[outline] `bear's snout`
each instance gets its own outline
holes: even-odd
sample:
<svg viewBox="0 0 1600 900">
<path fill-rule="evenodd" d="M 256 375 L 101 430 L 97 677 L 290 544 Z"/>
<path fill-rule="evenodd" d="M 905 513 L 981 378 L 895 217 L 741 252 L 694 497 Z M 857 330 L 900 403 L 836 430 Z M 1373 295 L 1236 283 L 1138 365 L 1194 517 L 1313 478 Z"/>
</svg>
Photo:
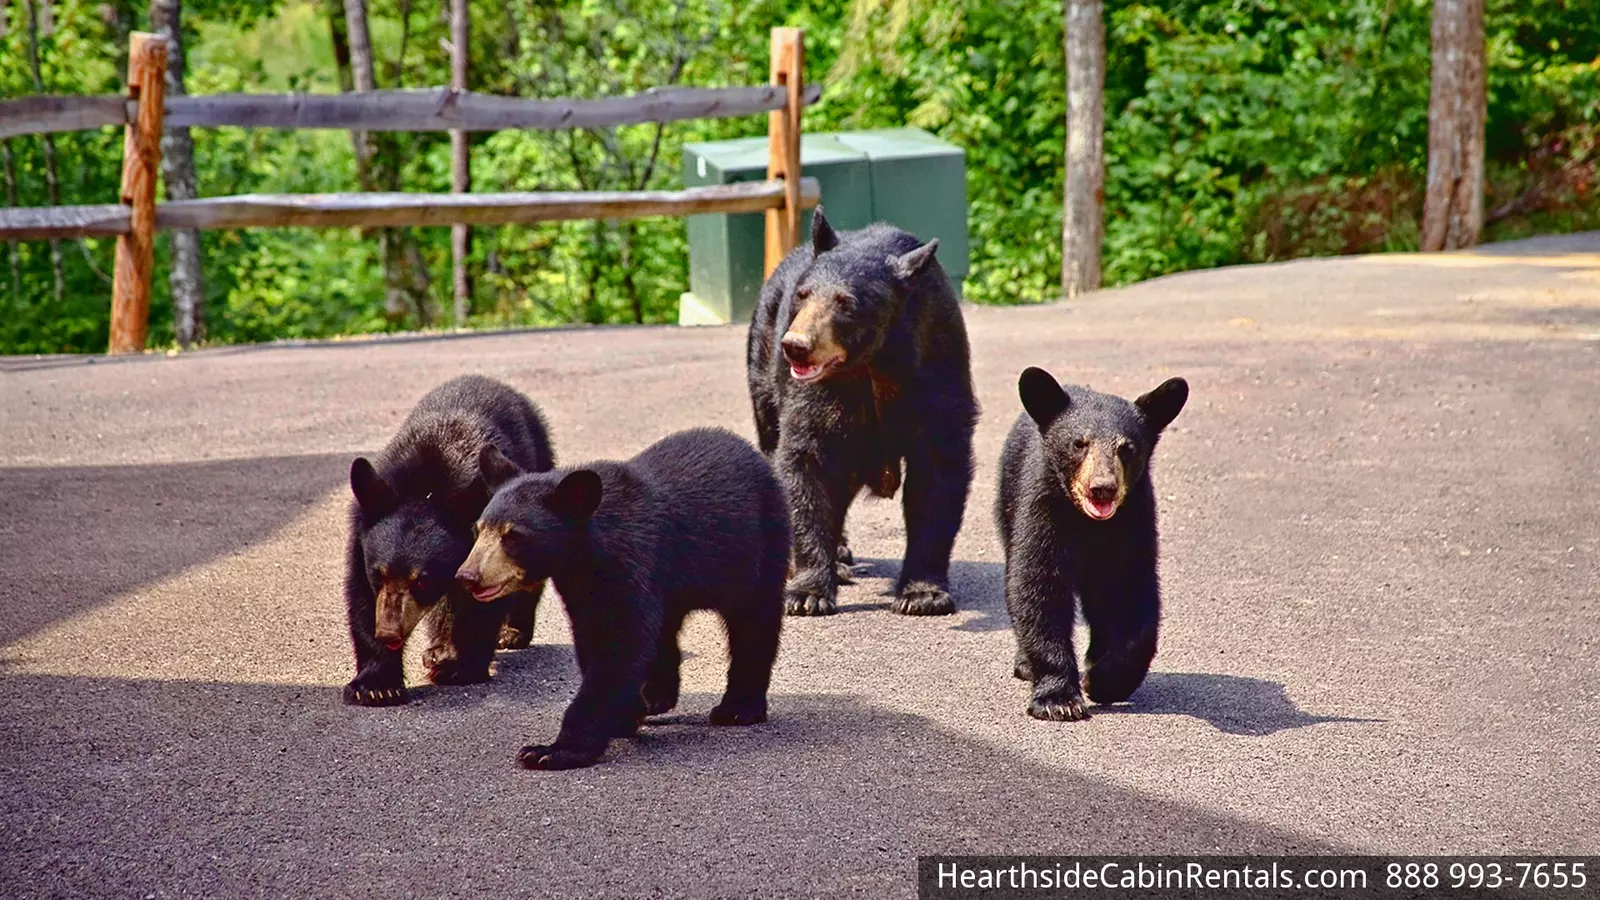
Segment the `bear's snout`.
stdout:
<svg viewBox="0 0 1600 900">
<path fill-rule="evenodd" d="M 782 337 L 781 348 L 786 359 L 793 365 L 802 366 L 809 364 L 812 350 L 812 340 L 807 336 L 791 332 Z"/>
</svg>

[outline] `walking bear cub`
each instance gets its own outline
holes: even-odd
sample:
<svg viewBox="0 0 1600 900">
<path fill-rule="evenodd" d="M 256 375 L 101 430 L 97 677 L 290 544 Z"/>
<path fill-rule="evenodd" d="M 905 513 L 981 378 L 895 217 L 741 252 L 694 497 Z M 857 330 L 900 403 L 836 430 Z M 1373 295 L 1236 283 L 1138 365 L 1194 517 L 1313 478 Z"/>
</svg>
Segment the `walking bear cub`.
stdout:
<svg viewBox="0 0 1600 900">
<path fill-rule="evenodd" d="M 1035 718 L 1058 721 L 1087 719 L 1083 691 L 1093 702 L 1105 704 L 1126 700 L 1144 680 L 1156 650 L 1160 613 L 1157 510 L 1148 464 L 1161 434 L 1187 402 L 1187 382 L 1173 378 L 1132 402 L 1076 386 L 1064 386 L 1042 368 L 1028 368 L 1020 377 L 1019 390 L 1025 410 L 1010 432 L 1002 454 L 996 514 L 1006 556 L 1005 595 L 1018 646 L 1014 675 L 1034 685 L 1028 713 Z M 1077 600 L 1091 634 L 1082 689 L 1072 639 Z"/>
<path fill-rule="evenodd" d="M 429 619 L 431 635 L 423 660 L 433 683 L 464 684 L 486 681 L 495 646 L 525 647 L 531 639 L 541 584 L 529 582 L 523 590 L 492 605 L 478 603 L 453 580 L 473 543 L 473 524 L 491 496 L 479 473 L 479 451 L 492 446 L 530 471 L 548 471 L 554 463 L 544 424 L 533 403 L 512 388 L 482 376 L 464 376 L 447 382 L 424 396 L 374 463 L 362 457 L 352 463 L 350 479 L 355 499 L 351 507 L 345 592 L 357 674 L 344 690 L 345 704 L 386 707 L 407 702 L 400 651 L 418 623 L 443 602 L 444 607 Z"/>
<path fill-rule="evenodd" d="M 784 495 L 766 460 L 742 439 L 720 429 L 698 429 L 667 436 L 627 462 L 598 462 L 583 468 L 532 474 L 488 446 L 481 452 L 482 477 L 496 492 L 478 521 L 476 543 L 456 577 L 462 587 L 486 602 L 551 578 L 569 614 L 581 682 L 553 743 L 523 747 L 517 763 L 528 769 L 570 769 L 597 763 L 612 738 L 633 736 L 642 718 L 672 710 L 679 700 L 679 632 L 688 612 L 701 609 L 717 611 L 727 628 L 730 661 L 725 694 L 709 716 L 714 725 L 747 725 L 766 721 L 768 684 L 779 644 L 790 525 Z"/>
<path fill-rule="evenodd" d="M 972 474 L 972 437 L 978 410 L 971 383 L 968 342 L 957 296 L 935 256 L 938 245 L 882 223 L 839 235 L 817 208 L 810 241 L 786 256 L 762 289 L 747 340 L 747 374 L 761 450 L 769 456 L 788 493 L 794 526 L 794 575 L 787 588 L 787 613 L 824 616 L 837 610 L 837 587 L 851 560 L 843 530 L 850 503 L 864 489 L 887 499 L 902 487 L 907 546 L 892 609 L 910 615 L 950 614 L 956 609 L 948 588 L 949 557 L 962 520 Z"/>
</svg>

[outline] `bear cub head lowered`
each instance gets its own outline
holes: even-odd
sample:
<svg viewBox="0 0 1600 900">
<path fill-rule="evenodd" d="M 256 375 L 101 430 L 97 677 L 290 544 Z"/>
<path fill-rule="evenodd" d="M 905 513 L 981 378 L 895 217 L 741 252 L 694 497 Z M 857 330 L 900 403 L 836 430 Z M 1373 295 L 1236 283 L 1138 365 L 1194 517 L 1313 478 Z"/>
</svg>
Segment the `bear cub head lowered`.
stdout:
<svg viewBox="0 0 1600 900">
<path fill-rule="evenodd" d="M 486 496 L 480 484 L 442 485 L 425 497 L 407 496 L 383 479 L 367 458 L 357 458 L 351 466 L 350 481 L 364 527 L 359 531 L 359 543 L 376 602 L 375 640 L 398 651 L 423 617 L 446 596 L 453 583 L 455 569 L 471 548 L 470 527 L 476 511 Z"/>
<path fill-rule="evenodd" d="M 1064 496 L 1070 497 L 1074 507 L 1091 521 L 1111 520 L 1134 490 L 1140 487 L 1153 451 L 1162 431 L 1175 419 L 1187 401 L 1189 389 L 1184 378 L 1172 378 L 1130 403 L 1122 398 L 1074 387 L 1065 388 L 1043 368 L 1029 367 L 1019 378 L 1019 390 L 1026 413 L 1039 427 L 1046 460 Z"/>
</svg>

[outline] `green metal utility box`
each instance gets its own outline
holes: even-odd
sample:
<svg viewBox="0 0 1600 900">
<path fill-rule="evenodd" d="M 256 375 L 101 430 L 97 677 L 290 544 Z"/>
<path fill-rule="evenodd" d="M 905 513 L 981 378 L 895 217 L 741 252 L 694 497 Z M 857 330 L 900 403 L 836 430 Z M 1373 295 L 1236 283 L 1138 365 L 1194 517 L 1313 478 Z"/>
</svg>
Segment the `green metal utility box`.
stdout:
<svg viewBox="0 0 1600 900">
<path fill-rule="evenodd" d="M 919 129 L 907 128 L 826 134 L 805 134 L 801 142 L 802 173 L 819 180 L 822 202 L 830 223 L 838 230 L 858 229 L 877 220 L 890 222 L 925 239 L 937 237 L 942 242 L 937 256 L 958 290 L 968 269 L 964 151 Z M 697 325 L 747 321 L 755 305 L 763 279 L 764 245 L 764 213 L 695 215 L 687 218 L 690 253 L 690 290 L 680 297 L 680 325 Z M 683 145 L 684 186 L 696 186 L 764 180 L 767 172 L 768 139 L 763 137 Z M 811 212 L 802 215 L 801 235 L 809 235 Z"/>
</svg>

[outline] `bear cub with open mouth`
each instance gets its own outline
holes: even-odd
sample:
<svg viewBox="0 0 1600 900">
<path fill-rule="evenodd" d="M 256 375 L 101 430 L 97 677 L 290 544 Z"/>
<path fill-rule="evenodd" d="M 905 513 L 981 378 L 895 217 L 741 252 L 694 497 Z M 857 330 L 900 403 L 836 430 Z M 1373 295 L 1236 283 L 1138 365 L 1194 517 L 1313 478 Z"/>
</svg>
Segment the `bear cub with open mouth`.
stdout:
<svg viewBox="0 0 1600 900">
<path fill-rule="evenodd" d="M 1018 646 L 1014 676 L 1034 684 L 1028 714 L 1043 720 L 1069 721 L 1088 718 L 1083 692 L 1097 704 L 1125 701 L 1144 680 L 1156 651 L 1160 612 L 1157 512 L 1149 465 L 1158 440 L 1186 403 L 1189 385 L 1181 378 L 1170 379 L 1133 402 L 1058 381 L 1042 368 L 1028 368 L 1018 380 L 1024 411 L 1012 428 L 1002 452 L 996 515 L 1006 557 L 1005 596 Z M 1080 681 L 1072 634 L 1079 604 L 1090 633 L 1085 677 Z"/>
<path fill-rule="evenodd" d="M 402 664 L 402 647 L 418 624 L 426 617 L 432 634 L 422 661 L 436 684 L 466 684 L 487 681 L 495 647 L 528 647 L 542 584 L 531 582 L 515 595 L 491 605 L 480 604 L 455 584 L 454 574 L 471 549 L 473 524 L 491 495 L 479 474 L 478 459 L 483 447 L 496 447 L 531 471 L 546 471 L 554 465 L 550 443 L 540 413 L 526 397 L 506 385 L 482 376 L 463 376 L 440 385 L 422 398 L 374 463 L 363 457 L 353 461 L 350 477 L 353 494 L 347 550 L 346 600 L 357 673 L 342 693 L 345 704 L 387 707 L 408 702 Z"/>
<path fill-rule="evenodd" d="M 713 725 L 751 725 L 767 720 L 767 689 L 779 643 L 790 538 L 786 499 L 766 459 L 745 441 L 721 429 L 696 429 L 667 436 L 627 462 L 598 462 L 582 468 L 530 474 L 488 446 L 479 461 L 484 479 L 496 492 L 478 521 L 476 542 L 456 576 L 462 587 L 484 602 L 551 578 L 569 614 L 581 683 L 552 744 L 524 746 L 516 761 L 528 769 L 572 769 L 597 763 L 612 738 L 634 736 L 643 717 L 669 712 L 679 700 L 679 631 L 691 610 L 714 610 L 725 622 L 730 660 L 725 694 L 709 715 Z"/>
</svg>

